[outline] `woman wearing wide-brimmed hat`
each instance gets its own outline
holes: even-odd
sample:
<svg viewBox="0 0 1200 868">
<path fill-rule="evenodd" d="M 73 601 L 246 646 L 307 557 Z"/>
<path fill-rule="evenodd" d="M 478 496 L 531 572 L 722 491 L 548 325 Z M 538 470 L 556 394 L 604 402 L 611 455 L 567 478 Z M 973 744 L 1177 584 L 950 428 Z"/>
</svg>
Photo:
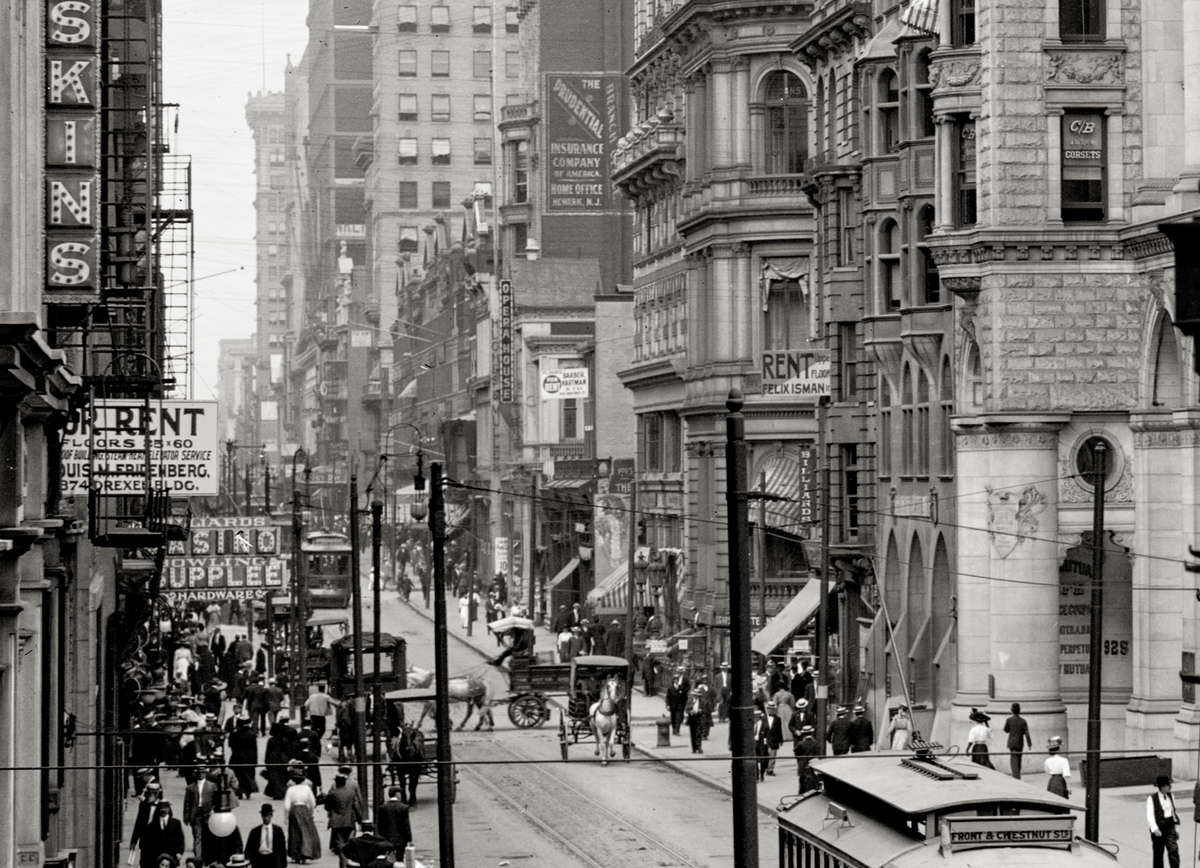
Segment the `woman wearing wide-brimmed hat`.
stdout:
<svg viewBox="0 0 1200 868">
<path fill-rule="evenodd" d="M 1062 745 L 1062 738 L 1056 735 L 1051 737 L 1048 742 L 1048 749 L 1049 755 L 1044 763 L 1044 771 L 1049 777 L 1047 790 L 1065 798 L 1070 798 L 1070 784 L 1071 772 L 1069 762 L 1060 752 Z"/>
<path fill-rule="evenodd" d="M 891 750 L 903 751 L 907 749 L 912 727 L 912 722 L 905 705 L 900 705 L 891 720 L 888 731 Z"/>
<path fill-rule="evenodd" d="M 319 834 L 314 819 L 316 804 L 314 792 L 305 777 L 303 769 L 294 766 L 290 774 L 291 783 L 284 798 L 283 806 L 288 836 L 288 855 L 291 860 L 302 863 L 319 858 L 321 853 Z"/>
<path fill-rule="evenodd" d="M 991 768 L 995 768 L 990 760 L 987 742 L 990 738 L 991 733 L 988 724 L 990 718 L 987 714 L 972 707 L 970 718 L 975 724 L 969 732 L 967 742 L 967 751 L 973 762 Z"/>
</svg>

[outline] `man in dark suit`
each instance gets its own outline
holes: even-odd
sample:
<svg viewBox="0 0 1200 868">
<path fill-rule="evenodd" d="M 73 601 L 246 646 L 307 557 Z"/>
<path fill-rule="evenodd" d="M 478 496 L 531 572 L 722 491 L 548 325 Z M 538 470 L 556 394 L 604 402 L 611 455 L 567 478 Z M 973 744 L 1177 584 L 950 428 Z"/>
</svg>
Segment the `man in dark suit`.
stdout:
<svg viewBox="0 0 1200 868">
<path fill-rule="evenodd" d="M 155 868 L 158 858 L 164 854 L 169 854 L 179 862 L 184 850 L 184 835 L 181 822 L 172 816 L 172 809 L 169 802 L 159 801 L 154 815 L 141 831 L 138 841 L 141 853 L 139 863 L 141 868 Z"/>
<path fill-rule="evenodd" d="M 245 855 L 249 860 L 251 868 L 287 868 L 286 838 L 281 827 L 273 823 L 273 807 L 269 802 L 261 806 L 262 824 L 251 829 L 246 837 Z"/>
<path fill-rule="evenodd" d="M 728 719 L 730 704 L 732 696 L 732 680 L 729 662 L 722 662 L 716 677 L 717 681 L 716 686 L 718 721 L 722 723 Z"/>
<path fill-rule="evenodd" d="M 409 814 L 409 806 L 400 800 L 401 791 L 400 787 L 391 787 L 388 791 L 388 800 L 379 810 L 379 835 L 392 843 L 396 860 L 403 859 L 405 847 L 412 842 L 412 835 Z"/>
<path fill-rule="evenodd" d="M 684 666 L 679 665 L 666 692 L 666 703 L 670 716 L 672 731 L 676 736 L 680 735 L 680 729 L 684 721 L 687 699 L 692 689 Z"/>
<path fill-rule="evenodd" d="M 194 769 L 194 781 L 186 787 L 183 812 L 183 820 L 193 831 L 193 854 L 202 859 L 204 858 L 202 842 L 208 819 L 212 812 L 216 785 L 208 779 L 208 767 L 201 765 Z"/>
</svg>

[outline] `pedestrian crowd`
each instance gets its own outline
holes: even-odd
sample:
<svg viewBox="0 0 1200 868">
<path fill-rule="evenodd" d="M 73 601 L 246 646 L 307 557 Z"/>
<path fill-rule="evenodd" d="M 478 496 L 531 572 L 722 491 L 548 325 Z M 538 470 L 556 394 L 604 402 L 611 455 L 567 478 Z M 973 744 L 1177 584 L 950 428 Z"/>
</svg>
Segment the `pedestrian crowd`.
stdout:
<svg viewBox="0 0 1200 868">
<path fill-rule="evenodd" d="M 246 634 L 235 633 L 229 645 L 218 623 L 190 618 L 180 632 L 180 643 L 170 657 L 171 669 L 166 695 L 145 710 L 128 735 L 128 757 L 136 772 L 132 785 L 139 802 L 129 842 L 131 867 L 149 868 L 286 868 L 288 861 L 304 864 L 323 855 L 317 817 L 323 810 L 329 831 L 325 847 L 338 856 L 340 868 L 351 868 L 403 859 L 412 836 L 408 813 L 415 801 L 415 785 L 409 801 L 402 800 L 400 787 L 391 788 L 388 802 L 379 810 L 379 830 L 368 821 L 364 799 L 348 765 L 340 766 L 327 789 L 321 773 L 322 757 L 337 744 L 339 763 L 350 753 L 356 724 L 352 701 L 338 702 L 318 682 L 307 697 L 296 725 L 290 724 L 284 685 L 267 674 L 270 649 L 265 643 L 256 653 Z M 242 833 L 232 811 L 241 801 L 258 799 L 261 789 L 260 823 Z M 163 775 L 174 773 L 186 784 L 181 807 L 163 798 Z M 268 736 L 260 759 L 259 738 Z"/>
</svg>

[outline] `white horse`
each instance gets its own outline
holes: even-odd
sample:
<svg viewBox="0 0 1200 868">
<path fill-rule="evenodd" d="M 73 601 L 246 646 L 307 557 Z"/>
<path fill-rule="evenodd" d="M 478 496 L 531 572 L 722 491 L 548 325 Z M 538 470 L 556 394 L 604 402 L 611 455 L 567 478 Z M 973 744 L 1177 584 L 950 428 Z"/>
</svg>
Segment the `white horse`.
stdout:
<svg viewBox="0 0 1200 868">
<path fill-rule="evenodd" d="M 466 716 L 456 729 L 462 730 L 470 718 L 473 711 L 478 713 L 478 722 L 474 730 L 478 731 L 486 720 L 488 732 L 494 728 L 494 720 L 491 710 L 492 699 L 490 686 L 481 678 L 474 676 L 458 676 L 448 679 L 448 695 L 451 702 L 457 701 L 466 703 L 467 709 Z M 407 688 L 428 688 L 432 686 L 434 675 L 433 671 L 410 665 L 406 673 Z M 431 701 L 425 704 L 416 726 L 419 728 L 426 717 L 435 715 L 435 703 Z"/>
<path fill-rule="evenodd" d="M 599 700 L 593 703 L 589 710 L 589 725 L 596 743 L 595 755 L 600 757 L 602 746 L 605 752 L 602 758 L 602 766 L 607 766 L 609 760 L 615 756 L 614 745 L 618 721 L 618 710 L 625 695 L 625 684 L 613 674 L 606 681 L 601 691 Z"/>
</svg>

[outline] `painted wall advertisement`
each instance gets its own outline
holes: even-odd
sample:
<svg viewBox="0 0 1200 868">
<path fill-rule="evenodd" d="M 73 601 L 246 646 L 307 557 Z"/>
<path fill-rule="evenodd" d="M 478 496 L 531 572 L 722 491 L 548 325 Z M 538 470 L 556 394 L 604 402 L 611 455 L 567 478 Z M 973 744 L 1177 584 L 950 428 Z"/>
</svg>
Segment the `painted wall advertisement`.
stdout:
<svg viewBox="0 0 1200 868">
<path fill-rule="evenodd" d="M 1087 695 L 1089 674 L 1092 560 L 1092 533 L 1084 532 L 1079 545 L 1069 549 L 1059 569 L 1060 592 L 1058 620 L 1060 663 L 1059 683 L 1062 696 L 1077 699 Z M 1113 542 L 1111 532 L 1104 540 L 1102 667 L 1101 675 L 1103 695 L 1107 698 L 1127 698 L 1132 688 L 1132 568 L 1127 550 Z"/>
<path fill-rule="evenodd" d="M 217 403 L 189 401 L 150 401 L 148 409 L 139 401 L 107 400 L 97 402 L 88 412 L 69 422 L 64 432 L 62 464 L 62 493 L 69 496 L 85 494 L 95 478 L 107 494 L 141 494 L 144 490 L 146 442 L 148 435 L 152 485 L 165 487 L 176 496 L 217 496 L 219 486 Z"/>
<path fill-rule="evenodd" d="M 580 73 L 548 73 L 545 81 L 547 145 L 545 161 L 547 200 L 546 210 L 555 213 L 599 213 L 613 208 L 612 186 L 609 180 L 611 155 L 620 136 L 620 111 L 624 82 L 622 76 Z"/>
<path fill-rule="evenodd" d="M 762 397 L 776 400 L 816 402 L 820 397 L 830 395 L 831 375 L 831 355 L 829 350 L 786 350 L 761 353 Z"/>
</svg>

